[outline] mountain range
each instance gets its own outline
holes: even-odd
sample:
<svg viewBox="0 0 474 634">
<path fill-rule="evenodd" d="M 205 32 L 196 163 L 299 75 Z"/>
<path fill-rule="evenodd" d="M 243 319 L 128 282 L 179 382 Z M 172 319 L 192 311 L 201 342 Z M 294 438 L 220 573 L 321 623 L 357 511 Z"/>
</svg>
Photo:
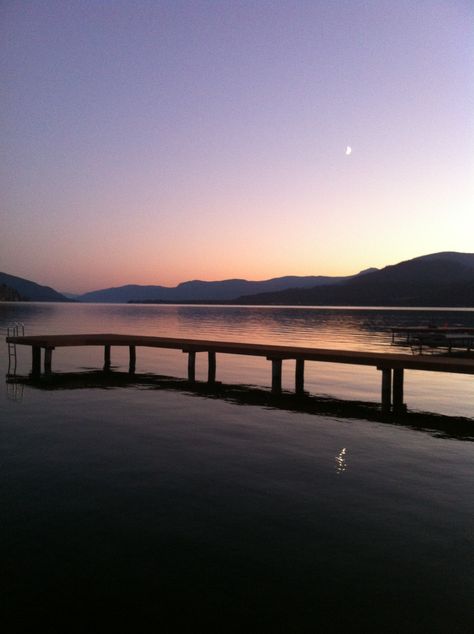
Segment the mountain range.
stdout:
<svg viewBox="0 0 474 634">
<path fill-rule="evenodd" d="M 78 301 L 91 302 L 158 302 L 217 301 L 230 301 L 245 295 L 252 295 L 258 293 L 269 293 L 281 291 L 293 288 L 311 288 L 326 285 L 338 284 L 351 279 L 357 276 L 338 277 L 320 276 L 287 276 L 261 281 L 250 281 L 243 279 L 233 279 L 218 281 L 208 281 L 194 280 L 181 283 L 175 287 L 130 285 L 93 291 L 77 297 Z M 357 275 L 366 274 L 366 270 Z"/>
<path fill-rule="evenodd" d="M 368 269 L 356 275 L 343 277 L 313 276 L 289 276 L 260 281 L 251 281 L 236 279 L 209 282 L 197 280 L 185 282 L 173 287 L 130 285 L 94 291 L 75 297 L 76 301 L 93 302 L 184 303 L 215 303 L 289 305 L 418 306 L 423 307 L 433 306 L 474 307 L 474 253 L 442 252 L 422 256 L 380 269 Z M 71 299 L 49 287 L 39 285 L 31 281 L 0 272 L 0 300 L 67 301 Z"/>
<path fill-rule="evenodd" d="M 451 252 L 444 252 L 419 257 L 377 270 L 337 285 L 306 289 L 289 289 L 279 292 L 240 297 L 238 303 L 244 304 L 366 306 L 414 306 L 427 307 L 431 306 L 474 307 L 474 254 Z"/>
</svg>

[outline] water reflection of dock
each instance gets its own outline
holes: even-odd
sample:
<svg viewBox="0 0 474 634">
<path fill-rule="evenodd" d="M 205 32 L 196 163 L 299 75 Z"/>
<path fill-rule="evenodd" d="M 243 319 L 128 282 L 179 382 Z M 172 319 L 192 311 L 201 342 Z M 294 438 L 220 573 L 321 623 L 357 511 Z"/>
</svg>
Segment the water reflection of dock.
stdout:
<svg viewBox="0 0 474 634">
<path fill-rule="evenodd" d="M 271 362 L 272 390 L 273 394 L 282 394 L 282 364 L 284 360 L 295 360 L 295 393 L 304 395 L 304 371 L 306 361 L 368 366 L 376 367 L 381 373 L 381 405 L 384 412 L 403 412 L 406 407 L 403 401 L 404 370 L 415 370 L 450 373 L 474 374 L 474 358 L 462 358 L 443 356 L 426 356 L 312 348 L 289 346 L 231 342 L 116 334 L 84 334 L 80 335 L 53 335 L 6 337 L 9 344 L 25 345 L 32 347 L 32 377 L 41 377 L 42 351 L 44 351 L 43 375 L 50 375 L 52 371 L 52 352 L 59 347 L 98 346 L 104 347 L 104 372 L 111 369 L 111 348 L 117 346 L 129 348 L 129 373 L 134 374 L 136 366 L 136 347 L 143 347 L 175 349 L 188 354 L 188 381 L 195 382 L 196 353 L 208 353 L 208 383 L 213 384 L 216 380 L 216 354 L 246 355 L 264 357 Z"/>
</svg>

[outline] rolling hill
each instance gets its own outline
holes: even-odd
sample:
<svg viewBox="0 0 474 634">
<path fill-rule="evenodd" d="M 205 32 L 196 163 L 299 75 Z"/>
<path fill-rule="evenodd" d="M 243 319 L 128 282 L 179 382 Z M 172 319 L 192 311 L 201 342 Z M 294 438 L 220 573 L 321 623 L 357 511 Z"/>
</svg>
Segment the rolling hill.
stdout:
<svg viewBox="0 0 474 634">
<path fill-rule="evenodd" d="M 0 301 L 21 301 L 21 297 L 18 292 L 14 289 L 2 283 L 0 286 Z"/>
<path fill-rule="evenodd" d="M 2 284 L 17 292 L 20 300 L 26 301 L 66 302 L 70 300 L 50 287 L 41 285 L 29 280 L 0 272 L 0 284 Z"/>
</svg>

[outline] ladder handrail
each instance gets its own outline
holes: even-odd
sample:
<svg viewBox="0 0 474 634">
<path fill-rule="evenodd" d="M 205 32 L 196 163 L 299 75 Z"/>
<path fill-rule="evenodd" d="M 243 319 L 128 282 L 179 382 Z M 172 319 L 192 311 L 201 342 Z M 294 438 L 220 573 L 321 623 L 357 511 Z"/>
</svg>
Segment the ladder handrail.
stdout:
<svg viewBox="0 0 474 634">
<path fill-rule="evenodd" d="M 14 336 L 24 336 L 25 331 L 25 327 L 23 322 L 16 321 L 18 322 L 10 322 L 10 323 L 7 327 L 7 337 Z"/>
</svg>

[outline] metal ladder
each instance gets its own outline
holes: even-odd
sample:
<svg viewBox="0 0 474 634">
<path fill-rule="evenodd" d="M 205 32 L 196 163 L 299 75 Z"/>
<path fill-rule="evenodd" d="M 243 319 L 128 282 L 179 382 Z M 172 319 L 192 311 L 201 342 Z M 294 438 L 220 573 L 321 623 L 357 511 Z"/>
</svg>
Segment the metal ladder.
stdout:
<svg viewBox="0 0 474 634">
<path fill-rule="evenodd" d="M 17 355 L 16 344 L 8 342 L 8 367 L 7 376 L 16 376 L 17 360 Z M 23 322 L 13 322 L 8 325 L 7 330 L 7 337 L 13 337 L 24 336 L 25 332 L 25 328 Z"/>
</svg>

